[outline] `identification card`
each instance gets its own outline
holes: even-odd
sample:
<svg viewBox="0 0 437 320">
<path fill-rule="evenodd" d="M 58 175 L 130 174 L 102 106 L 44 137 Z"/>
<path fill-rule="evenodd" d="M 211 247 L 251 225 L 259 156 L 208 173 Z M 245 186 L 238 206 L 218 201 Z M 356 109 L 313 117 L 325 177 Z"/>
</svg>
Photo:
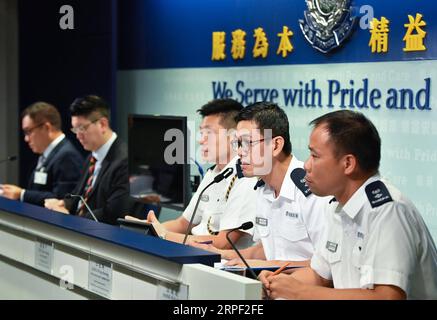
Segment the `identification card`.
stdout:
<svg viewBox="0 0 437 320">
<path fill-rule="evenodd" d="M 43 172 L 36 171 L 34 177 L 34 183 L 37 184 L 42 185 L 46 185 L 47 183 L 47 173 Z"/>
</svg>

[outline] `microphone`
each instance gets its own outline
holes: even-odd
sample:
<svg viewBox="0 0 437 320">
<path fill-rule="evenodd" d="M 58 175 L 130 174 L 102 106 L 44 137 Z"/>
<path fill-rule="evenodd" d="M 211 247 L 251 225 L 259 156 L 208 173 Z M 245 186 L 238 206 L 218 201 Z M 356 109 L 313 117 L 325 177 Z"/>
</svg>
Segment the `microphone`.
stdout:
<svg viewBox="0 0 437 320">
<path fill-rule="evenodd" d="M 229 243 L 242 261 L 245 265 L 254 279 L 257 279 L 257 276 L 253 270 L 241 254 L 232 241 L 229 237 L 230 234 L 235 231 L 240 230 L 247 230 L 253 227 L 253 223 L 249 221 L 244 223 L 240 226 L 236 228 L 232 229 L 226 233 L 226 238 Z"/>
<path fill-rule="evenodd" d="M 182 244 L 185 244 L 195 216 L 199 203 L 204 192 L 211 186 L 216 183 L 220 182 L 224 179 L 229 177 L 233 172 L 233 168 L 228 168 L 216 176 L 215 176 L 212 182 L 205 187 L 200 193 L 198 198 L 194 209 L 190 219 L 189 224 L 185 233 L 184 239 Z"/>
<path fill-rule="evenodd" d="M 65 197 L 65 199 L 71 199 L 75 197 L 80 198 L 80 199 L 84 204 L 88 211 L 91 215 L 93 219 L 97 222 L 99 222 L 97 218 L 95 216 L 93 212 L 90 208 L 87 203 L 81 195 L 71 194 L 66 194 Z"/>
<path fill-rule="evenodd" d="M 17 160 L 18 157 L 15 155 L 11 156 L 8 156 L 7 158 L 0 160 L 0 163 L 8 162 L 9 161 L 11 162 Z"/>
<path fill-rule="evenodd" d="M 227 232 L 226 237 L 227 240 L 242 261 L 253 278 L 257 281 L 258 277 L 253 270 L 249 265 L 245 259 L 241 254 L 230 238 L 229 235 L 233 232 L 239 230 L 247 230 L 253 227 L 253 223 L 250 221 L 244 223 L 239 227 L 232 229 L 231 230 Z M 265 297 L 268 298 L 269 296 L 265 287 L 263 285 L 262 288 Z"/>
</svg>

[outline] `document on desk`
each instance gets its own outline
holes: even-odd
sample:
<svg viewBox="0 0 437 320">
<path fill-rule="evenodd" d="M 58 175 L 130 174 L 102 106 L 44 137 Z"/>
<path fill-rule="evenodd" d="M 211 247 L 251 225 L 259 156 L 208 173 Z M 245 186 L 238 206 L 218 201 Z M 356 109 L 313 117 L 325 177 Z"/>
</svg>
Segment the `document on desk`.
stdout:
<svg viewBox="0 0 437 320">
<path fill-rule="evenodd" d="M 221 262 L 217 263 L 214 264 L 214 268 L 226 271 L 233 272 L 241 272 L 246 270 L 246 268 L 247 267 L 238 265 L 234 266 L 228 266 L 225 264 L 229 261 L 222 258 Z M 255 266 L 250 268 L 256 273 L 258 273 L 264 270 L 272 271 L 273 272 L 279 269 L 282 266 Z M 291 269 L 305 267 L 303 266 L 287 266 L 283 271 Z M 249 265 L 250 267 L 250 262 Z"/>
</svg>

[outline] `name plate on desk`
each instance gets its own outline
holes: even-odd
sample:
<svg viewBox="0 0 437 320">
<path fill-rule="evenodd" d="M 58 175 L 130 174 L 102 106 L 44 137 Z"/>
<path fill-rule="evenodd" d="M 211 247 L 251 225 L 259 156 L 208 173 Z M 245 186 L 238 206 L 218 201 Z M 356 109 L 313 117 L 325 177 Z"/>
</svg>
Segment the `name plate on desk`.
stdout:
<svg viewBox="0 0 437 320">
<path fill-rule="evenodd" d="M 103 260 L 96 257 L 90 256 L 89 261 L 88 287 L 89 290 L 99 295 L 110 299 L 112 292 L 112 277 L 113 267 L 112 263 Z"/>
<path fill-rule="evenodd" d="M 176 285 L 172 285 L 164 282 L 159 281 L 158 283 L 157 294 L 157 300 L 188 300 L 188 286 L 183 284 Z"/>
<path fill-rule="evenodd" d="M 53 256 L 54 249 L 54 245 L 52 242 L 45 240 L 41 239 L 37 239 L 35 242 L 35 268 L 46 273 L 51 274 L 52 274 Z"/>
</svg>

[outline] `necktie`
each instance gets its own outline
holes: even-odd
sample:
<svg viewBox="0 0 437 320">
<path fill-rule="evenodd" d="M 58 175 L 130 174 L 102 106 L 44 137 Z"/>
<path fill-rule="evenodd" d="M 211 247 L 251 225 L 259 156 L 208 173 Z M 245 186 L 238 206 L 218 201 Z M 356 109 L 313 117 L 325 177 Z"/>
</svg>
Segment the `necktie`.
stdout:
<svg viewBox="0 0 437 320">
<path fill-rule="evenodd" d="M 84 189 L 83 197 L 86 203 L 88 201 L 88 198 L 91 192 L 93 187 L 92 184 L 94 177 L 94 175 L 96 160 L 93 156 L 92 158 L 91 156 L 90 163 L 88 170 L 88 177 L 85 188 Z M 79 216 L 83 216 L 85 212 L 85 204 L 83 201 L 79 206 L 78 210 L 78 214 Z"/>
<path fill-rule="evenodd" d="M 43 167 L 45 160 L 46 159 L 44 155 L 40 155 L 42 156 L 39 156 L 37 165 L 36 170 L 37 171 L 38 171 Z"/>
</svg>

